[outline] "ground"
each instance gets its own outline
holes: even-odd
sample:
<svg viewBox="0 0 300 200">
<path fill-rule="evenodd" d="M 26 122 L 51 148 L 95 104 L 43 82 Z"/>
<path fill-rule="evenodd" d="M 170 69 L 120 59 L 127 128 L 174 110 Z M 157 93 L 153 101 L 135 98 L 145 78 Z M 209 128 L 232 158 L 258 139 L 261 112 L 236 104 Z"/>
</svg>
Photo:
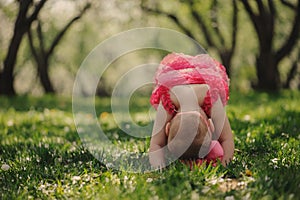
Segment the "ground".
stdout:
<svg viewBox="0 0 300 200">
<path fill-rule="evenodd" d="M 161 172 L 133 173 L 109 169 L 95 158 L 91 153 L 84 148 L 75 128 L 72 112 L 72 99 L 65 97 L 54 97 L 50 96 L 38 97 L 0 97 L 0 199 L 145 199 L 261 199 L 297 199 L 300 195 L 300 109 L 299 104 L 300 92 L 295 91 L 284 91 L 274 94 L 259 92 L 253 92 L 245 94 L 232 93 L 227 110 L 235 138 L 236 151 L 234 160 L 227 168 L 221 167 L 203 166 L 191 169 L 177 161 Z M 125 134 L 114 123 L 110 108 L 110 99 L 100 98 L 95 101 L 98 119 L 109 138 L 131 150 L 146 152 L 149 144 L 149 138 L 136 140 Z M 145 124 L 150 123 L 146 113 L 150 106 L 148 99 L 143 97 L 136 97 L 131 100 L 130 111 L 138 123 Z"/>
</svg>

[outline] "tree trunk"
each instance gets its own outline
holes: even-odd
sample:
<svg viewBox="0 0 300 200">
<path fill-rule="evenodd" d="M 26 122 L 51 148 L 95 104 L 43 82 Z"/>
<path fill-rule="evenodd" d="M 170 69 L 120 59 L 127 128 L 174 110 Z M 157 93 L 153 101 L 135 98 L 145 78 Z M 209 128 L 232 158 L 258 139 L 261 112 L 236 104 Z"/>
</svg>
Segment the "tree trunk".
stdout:
<svg viewBox="0 0 300 200">
<path fill-rule="evenodd" d="M 220 52 L 220 56 L 222 61 L 222 63 L 226 69 L 226 70 L 228 77 L 231 77 L 231 67 L 232 53 L 231 53 L 227 51 L 223 52 Z"/>
<path fill-rule="evenodd" d="M 13 37 L 10 44 L 6 59 L 5 58 L 4 64 L 4 68 L 2 72 L 1 71 L 0 82 L 0 94 L 11 95 L 15 95 L 15 90 L 13 85 L 14 81 L 13 71 L 16 61 L 17 53 L 24 34 L 24 31 L 17 30 L 15 29 Z"/>
<path fill-rule="evenodd" d="M 257 89 L 271 91 L 275 91 L 279 89 L 280 89 L 280 75 L 278 69 L 278 63 L 276 63 L 274 56 L 269 52 L 261 52 L 256 61 L 256 68 L 257 72 L 258 84 L 256 85 Z"/>
<path fill-rule="evenodd" d="M 51 43 L 50 47 L 47 50 L 44 46 L 45 42 L 42 29 L 41 22 L 38 18 L 37 20 L 38 22 L 37 31 L 36 29 L 39 42 L 39 47 L 35 47 L 33 43 L 32 35 L 31 34 L 31 30 L 29 29 L 28 33 L 29 43 L 31 50 L 37 65 L 38 72 L 39 78 L 43 88 L 44 88 L 45 93 L 54 93 L 56 92 L 54 88 L 50 79 L 49 72 L 49 61 L 55 49 L 65 34 L 74 23 L 75 22 L 79 20 L 87 10 L 91 7 L 91 3 L 87 3 L 84 7 L 79 14 L 69 21 L 60 32 L 58 32 Z"/>
<path fill-rule="evenodd" d="M 16 62 L 17 56 L 18 51 L 23 37 L 30 27 L 32 23 L 36 18 L 39 12 L 47 0 L 42 0 L 38 3 L 34 5 L 34 8 L 31 15 L 28 16 L 27 12 L 33 4 L 33 0 L 22 0 L 18 1 L 19 5 L 19 9 L 17 17 L 15 22 L 14 31 L 4 63 L 4 68 L 2 72 L 0 72 L 0 94 L 9 95 L 15 95 L 15 91 L 13 83 L 14 83 L 14 77 L 13 73 Z"/>
<path fill-rule="evenodd" d="M 270 25 L 265 25 L 263 23 L 259 24 L 258 23 L 257 35 L 258 33 L 259 47 L 259 54 L 257 55 L 256 62 L 257 77 L 258 79 L 257 89 L 269 91 L 276 91 L 280 89 L 281 84 L 280 75 L 278 69 L 278 63 L 274 54 L 272 46 L 273 42 L 274 27 Z M 269 17 L 264 20 L 271 24 L 271 17 Z"/>
<path fill-rule="evenodd" d="M 251 5 L 248 0 L 241 0 L 253 24 L 257 34 L 259 45 L 259 52 L 256 61 L 256 67 L 258 80 L 258 84 L 256 85 L 256 89 L 267 90 L 275 91 L 280 89 L 281 83 L 279 71 L 278 67 L 281 60 L 289 54 L 293 49 L 298 39 L 300 31 L 300 0 L 298 0 L 297 5 L 295 5 L 286 1 L 281 1 L 282 4 L 289 7 L 295 14 L 292 24 L 291 31 L 285 29 L 287 38 L 280 48 L 276 49 L 274 47 L 274 37 L 273 37 L 276 33 L 275 24 L 275 20 L 278 20 L 278 17 L 276 9 L 276 4 L 270 0 L 264 3 L 260 0 L 261 1 L 255 1 L 257 6 L 257 11 L 253 11 L 256 10 Z"/>
<path fill-rule="evenodd" d="M 38 70 L 40 81 L 44 89 L 45 93 L 55 93 L 55 91 L 51 81 L 50 82 L 50 77 L 48 71 L 48 67 L 49 65 L 47 60 L 46 59 L 42 59 L 37 62 L 38 67 Z"/>
</svg>

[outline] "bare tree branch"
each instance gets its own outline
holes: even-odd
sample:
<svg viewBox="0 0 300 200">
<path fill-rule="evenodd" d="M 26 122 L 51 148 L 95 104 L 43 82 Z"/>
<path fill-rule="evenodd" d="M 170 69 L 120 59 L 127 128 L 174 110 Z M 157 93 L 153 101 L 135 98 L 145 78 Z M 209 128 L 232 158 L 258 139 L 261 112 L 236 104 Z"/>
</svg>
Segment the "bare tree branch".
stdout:
<svg viewBox="0 0 300 200">
<path fill-rule="evenodd" d="M 24 22 L 26 19 L 27 13 L 31 4 L 32 4 L 32 0 L 23 0 L 25 1 L 20 1 L 18 16 L 16 20 L 16 24 L 18 24 L 20 22 Z"/>
<path fill-rule="evenodd" d="M 196 40 L 195 36 L 192 33 L 178 18 L 176 15 L 170 13 L 164 12 L 158 9 L 151 8 L 144 5 L 144 3 L 142 3 L 141 6 L 141 8 L 145 11 L 156 14 L 159 14 L 167 17 L 173 21 L 185 34 L 195 40 Z"/>
<path fill-rule="evenodd" d="M 259 31 L 259 21 L 258 17 L 254 12 L 248 1 L 249 0 L 242 0 L 242 2 L 245 8 L 251 19 L 256 30 L 257 31 Z"/>
<path fill-rule="evenodd" d="M 59 43 L 67 31 L 75 21 L 79 20 L 87 10 L 91 7 L 90 3 L 87 3 L 85 7 L 81 10 L 79 14 L 70 20 L 63 28 L 54 38 L 49 48 L 47 50 L 44 43 L 45 41 L 42 29 L 41 22 L 38 18 L 36 19 L 38 24 L 37 23 L 36 32 L 39 44 L 35 48 L 32 37 L 31 31 L 30 28 L 28 34 L 29 40 L 29 44 L 33 55 L 37 65 L 37 72 L 40 79 L 40 81 L 46 93 L 55 93 L 55 90 L 51 82 L 48 70 L 49 68 L 49 59 L 51 55 L 52 55 L 55 48 Z"/>
<path fill-rule="evenodd" d="M 299 36 L 300 30 L 300 0 L 298 0 L 297 9 L 295 12 L 295 18 L 294 16 L 292 31 L 291 31 L 289 36 L 285 43 L 282 46 L 275 54 L 276 62 L 278 62 L 287 55 L 291 51 L 294 46 L 295 43 Z"/>
<path fill-rule="evenodd" d="M 294 79 L 297 73 L 296 73 L 298 68 L 300 65 L 299 58 L 300 60 L 300 50 L 299 50 L 297 59 L 294 62 L 291 69 L 290 70 L 287 77 L 285 84 L 282 86 L 285 88 L 289 88 L 290 86 L 291 81 Z"/>
<path fill-rule="evenodd" d="M 60 41 L 64 35 L 74 22 L 75 22 L 80 19 L 83 15 L 91 6 L 91 5 L 89 2 L 83 9 L 80 13 L 80 14 L 73 18 L 70 22 L 66 24 L 64 28 L 58 33 L 52 43 L 45 56 L 47 58 L 52 54 L 55 48 Z"/>
<path fill-rule="evenodd" d="M 187 6 L 191 15 L 192 20 L 201 31 L 207 44 L 207 47 L 210 47 L 216 49 L 219 55 L 222 60 L 222 62 L 226 67 L 229 76 L 230 74 L 230 67 L 233 54 L 236 47 L 236 41 L 238 22 L 237 24 L 238 19 L 238 15 L 237 0 L 233 0 L 232 24 L 232 33 L 228 41 L 232 43 L 226 46 L 226 38 L 223 34 L 220 28 L 219 23 L 218 13 L 220 6 L 216 0 L 211 4 L 211 8 L 212 12 L 211 11 L 212 16 L 208 19 L 210 23 L 215 23 L 216 26 L 212 27 L 211 28 L 211 24 L 207 23 L 202 13 L 199 13 L 198 6 L 200 6 L 196 0 L 186 0 L 181 2 Z M 146 11 L 165 16 L 173 20 L 179 28 L 181 28 L 187 35 L 196 40 L 197 32 L 192 32 L 193 28 L 192 30 L 188 25 L 182 23 L 179 17 L 184 17 L 179 14 L 178 15 L 167 13 L 169 12 L 162 10 L 159 6 L 155 5 L 154 8 L 145 5 L 146 0 L 141 0 L 141 8 Z"/>
<path fill-rule="evenodd" d="M 235 50 L 236 46 L 237 29 L 238 23 L 238 9 L 236 0 L 232 0 L 233 6 L 233 13 L 232 24 L 232 28 L 231 43 L 232 43 L 231 48 L 231 54 L 233 54 Z"/>
<path fill-rule="evenodd" d="M 218 1 L 216 0 L 214 0 L 212 4 L 211 11 L 213 12 L 212 19 L 213 23 L 215 23 L 215 25 L 213 25 L 213 30 L 214 28 L 215 32 L 219 39 L 221 44 L 221 46 L 225 46 L 225 40 L 223 36 L 220 31 L 219 26 L 218 16 L 217 7 Z"/>
<path fill-rule="evenodd" d="M 36 50 L 33 43 L 32 34 L 31 30 L 29 29 L 27 33 L 28 37 L 29 45 L 32 53 L 36 61 L 37 59 L 38 61 L 38 57 L 39 58 Z"/>
<path fill-rule="evenodd" d="M 207 42 L 209 46 L 215 47 L 216 45 L 213 41 L 210 34 L 209 35 L 208 28 L 204 22 L 201 16 L 197 11 L 198 10 L 195 10 L 194 2 L 193 1 L 189 1 L 191 9 L 192 15 L 197 23 L 201 28 L 202 32 L 203 30 L 204 37 L 205 37 Z"/>
<path fill-rule="evenodd" d="M 280 0 L 282 4 L 290 8 L 291 9 L 295 10 L 296 12 L 297 7 L 291 3 L 285 0 Z"/>
<path fill-rule="evenodd" d="M 38 14 L 46 2 L 48 0 L 40 0 L 40 1 L 36 6 L 35 4 L 35 8 L 33 12 L 27 19 L 28 23 L 30 24 L 37 18 Z"/>
<path fill-rule="evenodd" d="M 276 11 L 273 0 L 268 0 L 269 9 L 270 9 L 271 18 L 270 21 L 271 19 L 271 24 L 270 24 L 272 29 L 274 29 L 276 17 Z"/>
<path fill-rule="evenodd" d="M 265 8 L 262 2 L 262 0 L 256 0 L 257 5 L 259 10 L 260 16 L 263 16 L 263 18 L 266 14 Z"/>
<path fill-rule="evenodd" d="M 20 45 L 22 41 L 24 34 L 29 30 L 33 20 L 36 19 L 37 16 L 40 10 L 43 6 L 46 0 L 41 0 L 39 4 L 37 6 L 33 13 L 34 14 L 27 18 L 28 14 L 29 9 L 30 11 L 30 7 L 33 3 L 33 0 L 20 0 L 19 2 L 18 0 L 19 6 L 19 8 L 17 17 L 15 22 L 13 35 L 10 43 L 8 49 L 7 54 L 4 61 L 4 66 L 3 71 L 0 72 L 0 93 L 2 94 L 13 95 L 15 94 L 14 84 L 14 70 Z"/>
<path fill-rule="evenodd" d="M 42 29 L 40 20 L 38 18 L 37 22 L 38 20 L 37 29 L 37 33 L 39 41 L 40 50 L 43 56 L 44 58 L 46 53 L 44 42 L 44 38 L 42 33 Z"/>
<path fill-rule="evenodd" d="M 270 9 L 270 13 L 274 16 L 276 13 L 276 12 L 273 0 L 268 0 L 268 4 Z"/>
</svg>

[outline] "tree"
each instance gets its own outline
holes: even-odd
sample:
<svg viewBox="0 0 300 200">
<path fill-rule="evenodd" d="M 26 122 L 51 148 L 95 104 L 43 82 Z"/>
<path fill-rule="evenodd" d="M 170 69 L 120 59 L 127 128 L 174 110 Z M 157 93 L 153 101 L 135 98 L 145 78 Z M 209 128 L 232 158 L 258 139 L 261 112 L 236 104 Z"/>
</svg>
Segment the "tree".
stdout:
<svg viewBox="0 0 300 200">
<path fill-rule="evenodd" d="M 292 64 L 292 66 L 289 72 L 288 72 L 286 80 L 283 85 L 283 88 L 288 89 L 292 86 L 291 85 L 292 80 L 293 80 L 297 77 L 298 69 L 300 69 L 300 49 L 298 49 L 298 53 Z M 298 84 L 298 89 L 300 89 L 300 79 L 299 79 Z M 300 78 L 299 75 L 298 78 L 299 78 Z"/>
<path fill-rule="evenodd" d="M 15 91 L 13 83 L 14 83 L 14 69 L 16 62 L 17 55 L 21 42 L 25 33 L 29 30 L 32 23 L 37 17 L 40 11 L 45 4 L 46 0 L 41 0 L 35 3 L 31 0 L 19 0 L 18 3 L 19 8 L 17 17 L 15 22 L 13 35 L 10 43 L 6 57 L 5 57 L 3 69 L 0 73 L 0 94 L 10 95 L 14 95 Z"/>
<path fill-rule="evenodd" d="M 75 22 L 79 20 L 83 15 L 90 7 L 90 3 L 87 3 L 84 8 L 80 11 L 80 13 L 69 21 L 56 35 L 48 48 L 45 47 L 45 39 L 44 34 L 42 30 L 41 20 L 37 19 L 37 23 L 36 30 L 38 42 L 38 46 L 35 46 L 34 43 L 32 35 L 32 31 L 33 30 L 29 29 L 28 34 L 29 43 L 32 54 L 37 66 L 38 76 L 39 74 L 40 81 L 46 93 L 55 93 L 55 90 L 50 80 L 49 71 L 49 61 L 55 49 L 65 34 L 74 23 Z"/>
<path fill-rule="evenodd" d="M 149 5 L 145 0 L 142 0 L 141 6 L 143 10 L 159 15 L 165 16 L 171 20 L 188 36 L 198 41 L 199 41 L 200 30 L 203 34 L 207 44 L 207 47 L 210 47 L 216 50 L 220 57 L 224 66 L 225 66 L 228 74 L 230 77 L 231 67 L 231 62 L 236 48 L 236 44 L 238 25 L 238 9 L 236 0 L 232 0 L 231 22 L 227 23 L 231 25 L 231 32 L 230 37 L 225 37 L 224 33 L 220 29 L 219 15 L 219 11 L 223 6 L 216 0 L 211 1 L 209 10 L 210 10 L 210 18 L 205 18 L 200 10 L 204 2 L 193 0 L 181 1 L 187 8 L 191 16 L 193 22 L 199 28 L 197 32 L 194 31 L 192 27 L 187 23 L 182 20 L 187 17 L 182 13 L 174 11 L 172 12 L 166 11 L 156 2 L 154 6 Z M 207 4 L 207 1 L 204 3 Z"/>
<path fill-rule="evenodd" d="M 275 29 L 276 20 L 279 20 L 278 13 L 275 2 L 271 0 L 265 1 L 260 0 L 254 1 L 242 0 L 242 4 L 243 4 L 247 13 L 250 18 L 256 32 L 258 38 L 259 50 L 258 54 L 256 57 L 256 68 L 258 81 L 257 88 L 265 90 L 278 90 L 281 86 L 281 82 L 280 75 L 278 67 L 280 62 L 292 51 L 296 44 L 299 36 L 300 28 L 300 0 L 297 0 L 297 4 L 295 5 L 285 0 L 280 0 L 281 5 L 285 6 L 291 10 L 294 14 L 294 18 L 292 20 L 292 26 L 291 30 L 284 30 L 289 33 L 286 35 L 286 39 L 281 46 L 275 49 L 275 42 L 274 35 L 276 34 Z M 295 66 L 290 69 L 295 71 Z"/>
</svg>

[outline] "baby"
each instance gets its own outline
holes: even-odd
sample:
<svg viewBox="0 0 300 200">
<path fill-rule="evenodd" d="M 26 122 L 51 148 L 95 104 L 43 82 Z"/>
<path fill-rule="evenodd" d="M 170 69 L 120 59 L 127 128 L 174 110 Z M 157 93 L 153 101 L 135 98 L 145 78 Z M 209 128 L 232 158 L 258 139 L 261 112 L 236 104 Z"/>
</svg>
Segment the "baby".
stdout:
<svg viewBox="0 0 300 200">
<path fill-rule="evenodd" d="M 164 146 L 174 156 L 183 160 L 198 159 L 207 159 L 208 161 L 215 156 L 219 158 L 224 166 L 232 159 L 234 151 L 234 145 L 232 131 L 224 108 L 229 98 L 229 80 L 226 74 L 225 68 L 219 63 L 206 54 L 192 56 L 175 53 L 167 55 L 162 61 L 155 75 L 156 87 L 152 93 L 150 101 L 157 111 L 150 144 L 150 164 L 155 168 L 161 168 L 166 166 L 166 152 Z"/>
</svg>

